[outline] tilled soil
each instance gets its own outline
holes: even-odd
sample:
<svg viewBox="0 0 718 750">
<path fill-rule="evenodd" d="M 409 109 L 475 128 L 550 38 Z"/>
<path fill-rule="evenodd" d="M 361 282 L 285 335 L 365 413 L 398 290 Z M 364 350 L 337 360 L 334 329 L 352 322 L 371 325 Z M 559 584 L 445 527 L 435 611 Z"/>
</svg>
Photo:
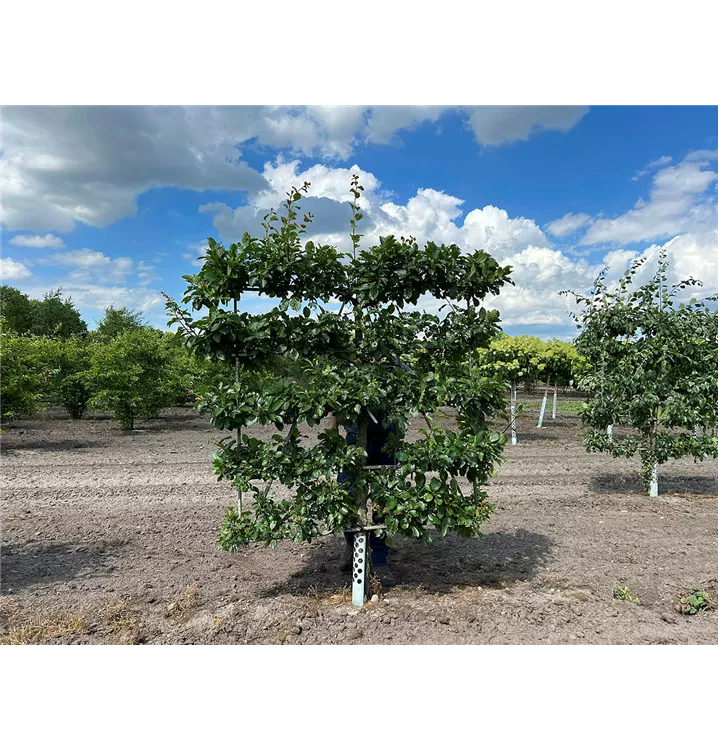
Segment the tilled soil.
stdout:
<svg viewBox="0 0 718 750">
<path fill-rule="evenodd" d="M 467 644 L 608 643 L 621 644 L 718 643 L 718 611 L 681 616 L 675 608 L 680 596 L 696 586 L 718 596 L 718 487 L 716 462 L 675 461 L 661 468 L 661 498 L 649 499 L 640 493 L 637 462 L 584 453 L 578 434 L 580 422 L 572 415 L 560 415 L 539 432 L 532 414 L 521 419 L 518 446 L 505 448 L 505 461 L 489 489 L 496 511 L 480 538 L 466 540 L 450 535 L 431 544 L 397 538 L 391 563 L 400 584 L 360 611 L 349 605 L 348 575 L 338 570 L 343 540 L 328 536 L 309 545 L 282 543 L 274 550 L 254 545 L 235 555 L 220 551 L 215 542 L 226 506 L 235 501 L 231 488 L 216 481 L 211 466 L 212 447 L 220 435 L 190 409 L 176 409 L 127 433 L 106 417 L 73 421 L 56 414 L 8 425 L 2 438 L 2 643 L 16 643 Z M 627 586 L 641 604 L 614 599 L 612 586 Z"/>
</svg>

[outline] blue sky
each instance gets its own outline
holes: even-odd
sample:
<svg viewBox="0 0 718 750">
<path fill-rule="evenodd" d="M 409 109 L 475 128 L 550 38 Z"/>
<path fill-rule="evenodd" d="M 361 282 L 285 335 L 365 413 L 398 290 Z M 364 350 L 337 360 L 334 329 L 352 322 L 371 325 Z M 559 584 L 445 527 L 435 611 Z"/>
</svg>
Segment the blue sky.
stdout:
<svg viewBox="0 0 718 750">
<path fill-rule="evenodd" d="M 91 328 L 109 303 L 141 309 L 150 323 L 164 328 L 165 316 L 160 290 L 179 297 L 206 236 L 229 242 L 258 227 L 261 215 L 292 185 L 310 180 L 313 198 L 304 205 L 317 213 L 312 232 L 343 247 L 348 241 L 347 209 L 349 176 L 358 167 L 365 186 L 365 242 L 387 233 L 412 234 L 422 241 L 456 242 L 466 249 L 482 248 L 515 267 L 515 286 L 488 302 L 501 310 L 507 332 L 571 338 L 575 330 L 561 288 L 586 289 L 603 264 L 617 276 L 633 258 L 666 247 L 678 276 L 694 275 L 706 282 L 706 293 L 718 291 L 718 113 L 717 107 L 423 107 L 45 108 L 5 107 L 2 112 L 3 223 L 0 240 L 3 280 L 36 297 L 59 285 L 74 299 Z M 432 299 L 421 304 L 432 310 Z"/>
</svg>

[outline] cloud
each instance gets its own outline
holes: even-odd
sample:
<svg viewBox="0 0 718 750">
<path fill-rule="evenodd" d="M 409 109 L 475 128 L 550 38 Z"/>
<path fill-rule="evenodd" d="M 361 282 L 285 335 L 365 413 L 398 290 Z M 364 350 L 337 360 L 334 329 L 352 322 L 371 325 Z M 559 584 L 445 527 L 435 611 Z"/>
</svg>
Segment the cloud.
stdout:
<svg viewBox="0 0 718 750">
<path fill-rule="evenodd" d="M 123 306 L 142 312 L 146 312 L 162 305 L 164 300 L 161 294 L 155 290 L 135 287 L 100 285 L 96 284 L 63 284 L 62 288 L 63 296 L 69 296 L 81 308 L 97 310 L 102 310 L 111 305 L 118 307 Z"/>
<path fill-rule="evenodd" d="M 358 205 L 368 206 L 381 184 L 375 175 L 362 169 L 356 164 L 349 168 L 333 167 L 318 163 L 300 172 L 299 160 L 287 161 L 280 157 L 274 162 L 265 163 L 262 175 L 267 183 L 267 189 L 259 192 L 253 199 L 254 205 L 264 208 L 279 207 L 280 202 L 286 200 L 286 193 L 292 185 L 298 188 L 306 181 L 312 184 L 308 195 L 317 198 L 327 198 L 337 201 L 348 201 L 352 199 L 348 189 L 353 175 L 357 174 L 364 189 Z"/>
<path fill-rule="evenodd" d="M 546 228 L 553 236 L 562 237 L 570 235 L 591 221 L 591 217 L 587 214 L 583 213 L 576 214 L 568 213 L 561 218 L 549 223 Z"/>
<path fill-rule="evenodd" d="M 4 150 L 2 156 L 3 220 L 8 229 L 53 229 L 70 232 L 77 221 L 96 227 L 107 226 L 120 218 L 136 213 L 136 197 L 152 187 L 171 186 L 194 189 L 259 190 L 265 186 L 262 177 L 239 159 L 237 144 L 255 136 L 257 113 L 249 112 L 243 117 L 232 108 L 124 107 L 5 107 L 3 113 Z"/>
<path fill-rule="evenodd" d="M 91 319 L 87 312 L 103 311 L 107 306 L 126 307 L 143 312 L 154 311 L 158 313 L 164 303 L 164 297 L 156 290 L 135 286 L 86 283 L 79 283 L 63 278 L 52 284 L 52 288 L 61 287 L 63 298 L 70 297 L 82 312 L 84 318 L 90 323 Z M 34 285 L 22 287 L 25 294 L 35 299 L 42 299 L 48 290 L 48 285 Z M 160 323 L 165 322 L 162 317 Z"/>
<path fill-rule="evenodd" d="M 576 310 L 572 297 L 559 295 L 560 291 L 566 289 L 582 291 L 590 287 L 601 267 L 582 259 L 573 260 L 560 251 L 544 247 L 530 246 L 503 259 L 502 262 L 513 266 L 511 277 L 515 285 L 502 288 L 500 295 L 488 298 L 486 304 L 500 310 L 503 324 L 511 326 L 559 326 L 566 327 L 572 324 L 567 312 Z"/>
<path fill-rule="evenodd" d="M 657 168 L 665 166 L 672 163 L 673 159 L 669 156 L 662 156 L 657 159 L 649 162 L 644 168 L 636 172 L 636 173 L 631 179 L 635 181 L 639 179 Z"/>
<path fill-rule="evenodd" d="M 32 275 L 30 270 L 26 266 L 19 262 L 15 261 L 11 258 L 7 257 L 8 258 L 0 258 L 0 278 L 4 282 L 13 281 L 17 281 L 29 278 Z"/>
<path fill-rule="evenodd" d="M 154 273 L 156 266 L 148 264 L 141 260 L 140 260 L 137 266 L 137 273 L 138 283 L 142 286 L 146 286 L 154 281 L 161 280 L 162 277 Z"/>
<path fill-rule="evenodd" d="M 250 197 L 249 204 L 233 208 L 223 203 L 211 203 L 200 207 L 200 211 L 213 214 L 213 223 L 222 241 L 236 242 L 245 231 L 256 236 L 263 233 L 262 224 L 264 215 L 270 207 L 278 208 L 288 186 L 311 182 L 309 194 L 300 201 L 301 214 L 310 211 L 316 216 L 307 231 L 306 238 L 333 244 L 345 251 L 350 249 L 349 231 L 350 207 L 349 183 L 352 174 L 358 174 L 364 189 L 360 203 L 364 215 L 359 230 L 363 237 L 362 246 L 369 246 L 378 242 L 379 237 L 391 234 L 398 236 L 413 236 L 420 242 L 432 240 L 449 244 L 455 243 L 468 250 L 483 249 L 499 258 L 531 245 L 542 246 L 549 245 L 545 235 L 534 221 L 523 217 L 510 217 L 506 211 L 494 206 L 487 206 L 470 211 L 461 222 L 463 199 L 431 188 L 420 188 L 404 205 L 387 200 L 377 177 L 355 165 L 350 168 L 333 168 L 319 164 L 300 172 L 297 161 L 265 164 L 263 174 L 270 188 Z"/>
<path fill-rule="evenodd" d="M 365 134 L 366 142 L 381 144 L 390 144 L 395 138 L 396 134 L 402 130 L 414 128 L 422 124 L 436 122 L 448 108 L 437 106 L 408 106 L 386 105 L 373 107 L 367 120 Z"/>
<path fill-rule="evenodd" d="M 97 227 L 108 226 L 119 219 L 136 213 L 138 196 L 151 188 L 167 186 L 198 190 L 236 190 L 255 194 L 272 190 L 262 175 L 242 161 L 242 148 L 259 146 L 305 156 L 347 159 L 361 143 L 390 143 L 399 132 L 427 123 L 432 123 L 451 110 L 469 125 L 478 142 L 490 146 L 527 138 L 538 129 L 566 130 L 576 124 L 586 110 L 582 107 L 319 107 L 242 106 L 238 107 L 52 107 L 5 107 L 3 111 L 3 150 L 1 158 L 4 224 L 10 231 L 25 230 L 70 232 L 78 222 Z"/>
<path fill-rule="evenodd" d="M 527 139 L 536 132 L 543 130 L 557 130 L 565 132 L 573 128 L 588 111 L 587 106 L 485 106 L 470 108 L 469 125 L 474 132 L 477 141 L 482 144 L 495 146 L 503 143 Z"/>
<path fill-rule="evenodd" d="M 455 111 L 463 118 L 467 127 L 472 131 L 477 142 L 485 146 L 497 146 L 515 141 L 524 141 L 540 130 L 557 130 L 565 132 L 574 127 L 588 111 L 588 105 L 584 104 L 385 104 L 373 108 L 367 122 L 366 139 L 373 143 L 390 143 L 399 131 L 426 123 L 436 122 L 445 113 Z"/>
<path fill-rule="evenodd" d="M 190 262 L 193 266 L 198 268 L 202 266 L 204 261 L 199 258 L 204 255 L 207 248 L 207 242 L 205 240 L 190 244 L 188 248 L 189 252 L 182 252 L 181 257 L 186 261 Z M 215 204 L 220 206 L 224 206 L 224 204 Z"/>
<path fill-rule="evenodd" d="M 714 192 L 709 192 L 718 180 L 718 173 L 708 168 L 712 162 L 718 160 L 718 151 L 698 151 L 689 154 L 679 164 L 662 168 L 654 175 L 649 200 L 639 200 L 633 209 L 613 219 L 596 219 L 589 228 L 579 244 L 586 245 L 605 243 L 625 244 L 668 237 L 686 233 L 701 233 L 718 228 L 718 203 Z"/>
<path fill-rule="evenodd" d="M 23 247 L 42 248 L 61 249 L 65 247 L 64 241 L 60 238 L 52 234 L 47 233 L 43 236 L 39 235 L 18 235 L 10 239 L 10 244 L 13 245 Z"/>
<path fill-rule="evenodd" d="M 87 248 L 54 254 L 40 260 L 43 264 L 74 269 L 65 277 L 72 282 L 101 280 L 112 283 L 121 283 L 125 281 L 126 277 L 135 271 L 133 258 L 123 257 L 112 259 L 100 252 Z M 147 267 L 140 270 L 146 271 Z"/>
<path fill-rule="evenodd" d="M 718 294 L 718 230 L 702 233 L 689 233 L 675 237 L 663 245 L 652 244 L 635 257 L 644 259 L 644 264 L 636 275 L 634 284 L 643 284 L 652 276 L 656 269 L 660 251 L 664 248 L 669 263 L 668 282 L 674 284 L 690 277 L 700 280 L 704 285 L 699 288 L 688 288 L 678 299 L 686 300 L 693 296 L 700 298 Z"/>
<path fill-rule="evenodd" d="M 612 250 L 604 256 L 603 261 L 604 266 L 614 272 L 618 271 L 621 273 L 628 267 L 629 263 L 637 258 L 639 254 L 635 251 L 625 250 Z"/>
</svg>

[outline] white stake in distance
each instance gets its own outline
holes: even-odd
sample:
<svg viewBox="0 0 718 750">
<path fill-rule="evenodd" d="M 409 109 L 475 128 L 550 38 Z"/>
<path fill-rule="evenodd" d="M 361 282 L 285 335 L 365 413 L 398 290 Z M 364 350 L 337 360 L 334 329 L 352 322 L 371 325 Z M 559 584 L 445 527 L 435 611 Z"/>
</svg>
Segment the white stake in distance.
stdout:
<svg viewBox="0 0 718 750">
<path fill-rule="evenodd" d="M 540 414 L 537 426 L 538 430 L 543 428 L 543 423 L 547 402 L 548 396 L 549 384 L 547 383 L 541 406 Z"/>
<path fill-rule="evenodd" d="M 652 467 L 649 494 L 650 497 L 656 497 L 659 495 L 658 484 L 658 464 L 659 463 L 655 462 Z"/>
</svg>

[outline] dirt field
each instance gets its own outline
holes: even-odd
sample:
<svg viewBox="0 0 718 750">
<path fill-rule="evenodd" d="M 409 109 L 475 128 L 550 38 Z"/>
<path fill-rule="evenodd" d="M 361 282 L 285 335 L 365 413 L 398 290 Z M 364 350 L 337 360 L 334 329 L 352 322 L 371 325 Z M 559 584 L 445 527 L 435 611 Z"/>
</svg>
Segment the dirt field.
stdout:
<svg viewBox="0 0 718 750">
<path fill-rule="evenodd" d="M 176 409 L 128 434 L 107 418 L 74 421 L 56 416 L 12 424 L 2 437 L 2 643 L 308 643 L 448 644 L 549 643 L 718 643 L 718 610 L 685 617 L 673 609 L 680 596 L 696 585 L 718 597 L 718 464 L 676 461 L 661 468 L 661 498 L 650 500 L 639 493 L 636 463 L 583 453 L 576 416 L 562 414 L 539 433 L 532 414 L 519 422 L 520 445 L 506 448 L 506 460 L 489 491 L 497 510 L 481 538 L 466 541 L 450 536 L 431 545 L 397 538 L 391 560 L 400 584 L 364 611 L 349 606 L 348 575 L 337 571 L 341 540 L 332 536 L 304 546 L 282 543 L 275 551 L 255 546 L 235 555 L 219 551 L 215 541 L 225 508 L 235 497 L 229 487 L 217 483 L 211 469 L 211 452 L 219 434 L 189 409 Z M 628 586 L 641 605 L 612 598 L 613 585 Z"/>
</svg>

